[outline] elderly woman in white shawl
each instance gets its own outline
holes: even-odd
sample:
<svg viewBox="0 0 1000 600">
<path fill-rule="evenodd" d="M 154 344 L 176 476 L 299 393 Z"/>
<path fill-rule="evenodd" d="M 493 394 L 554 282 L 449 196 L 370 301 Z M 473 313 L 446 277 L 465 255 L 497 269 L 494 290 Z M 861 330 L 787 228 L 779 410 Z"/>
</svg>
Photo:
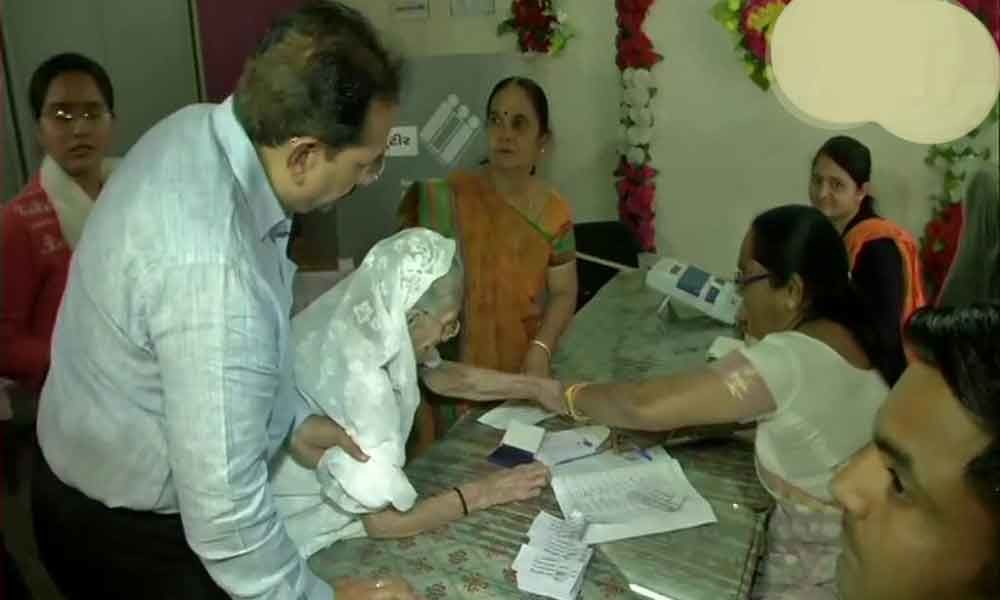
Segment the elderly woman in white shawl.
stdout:
<svg viewBox="0 0 1000 600">
<path fill-rule="evenodd" d="M 503 374 L 439 360 L 435 346 L 458 334 L 464 278 L 454 242 L 428 229 L 408 229 L 375 245 L 357 270 L 293 319 L 296 385 L 314 413 L 327 415 L 343 426 L 370 459 L 361 463 L 337 447 L 324 453 L 315 471 L 301 467 L 288 456 L 280 456 L 271 472 L 272 488 L 279 508 L 285 515 L 289 532 L 306 557 L 340 539 L 367 535 L 373 537 L 406 537 L 492 506 L 537 496 L 548 481 L 548 469 L 537 463 L 501 471 L 421 501 L 403 472 L 407 442 L 419 402 L 418 368 L 426 384 L 439 393 L 479 400 L 514 398 L 538 399 L 549 387 L 533 377 Z"/>
</svg>

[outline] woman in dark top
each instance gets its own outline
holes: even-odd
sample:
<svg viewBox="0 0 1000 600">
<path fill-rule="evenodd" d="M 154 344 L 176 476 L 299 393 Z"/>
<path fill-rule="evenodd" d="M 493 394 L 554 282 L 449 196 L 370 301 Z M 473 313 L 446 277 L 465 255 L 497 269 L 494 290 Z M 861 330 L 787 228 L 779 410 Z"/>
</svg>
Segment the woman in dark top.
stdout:
<svg viewBox="0 0 1000 600">
<path fill-rule="evenodd" d="M 874 208 L 874 199 L 869 193 L 871 170 L 871 154 L 867 147 L 855 139 L 845 136 L 837 136 L 827 141 L 814 156 L 810 186 L 810 201 L 826 215 L 840 232 L 848 249 L 854 282 L 868 295 L 875 311 L 887 321 L 895 320 L 898 326 L 914 311 L 926 303 L 919 257 L 919 247 L 913 236 L 901 226 L 878 215 Z"/>
<path fill-rule="evenodd" d="M 828 140 L 818 151 L 813 160 L 809 190 L 811 203 L 828 217 L 841 234 L 848 251 L 853 281 L 867 299 L 878 323 L 900 340 L 899 351 L 902 358 L 901 325 L 917 309 L 926 304 L 918 244 L 912 235 L 901 226 L 878 215 L 874 208 L 874 198 L 869 194 L 871 171 L 871 153 L 864 144 L 849 136 L 837 136 Z"/>
</svg>

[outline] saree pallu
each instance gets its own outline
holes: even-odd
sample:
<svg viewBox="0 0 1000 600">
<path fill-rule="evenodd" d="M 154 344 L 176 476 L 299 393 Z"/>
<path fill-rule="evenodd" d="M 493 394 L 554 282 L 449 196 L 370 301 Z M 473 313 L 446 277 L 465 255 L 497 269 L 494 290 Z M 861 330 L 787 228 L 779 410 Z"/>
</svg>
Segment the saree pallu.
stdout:
<svg viewBox="0 0 1000 600">
<path fill-rule="evenodd" d="M 751 596 L 751 600 L 837 600 L 836 567 L 841 551 L 841 512 L 833 507 L 814 502 L 804 502 L 788 497 L 778 497 L 768 524 L 766 552 L 760 563 Z"/>
<path fill-rule="evenodd" d="M 457 240 L 465 270 L 465 294 L 462 312 L 462 329 L 455 348 L 442 350 L 445 357 L 470 365 L 513 373 L 519 372 L 530 342 L 537 333 L 544 311 L 548 268 L 573 261 L 575 248 L 572 218 L 568 203 L 555 191 L 550 192 L 540 213 L 535 219 L 523 213 L 498 195 L 482 174 L 471 172 L 457 172 L 447 179 L 418 182 L 407 193 L 400 208 L 401 227 L 423 226 Z M 467 402 L 433 398 L 435 437 L 440 437 L 468 408 Z"/>
</svg>

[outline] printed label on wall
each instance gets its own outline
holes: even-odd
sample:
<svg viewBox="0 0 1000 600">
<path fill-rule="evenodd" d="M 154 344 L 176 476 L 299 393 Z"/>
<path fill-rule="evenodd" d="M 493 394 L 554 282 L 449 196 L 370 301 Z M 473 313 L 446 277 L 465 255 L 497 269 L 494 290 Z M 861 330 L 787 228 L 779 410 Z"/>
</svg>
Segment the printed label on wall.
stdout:
<svg viewBox="0 0 1000 600">
<path fill-rule="evenodd" d="M 392 128 L 389 135 L 386 152 L 386 157 L 415 157 L 419 155 L 418 131 L 417 126 L 400 126 Z"/>
</svg>

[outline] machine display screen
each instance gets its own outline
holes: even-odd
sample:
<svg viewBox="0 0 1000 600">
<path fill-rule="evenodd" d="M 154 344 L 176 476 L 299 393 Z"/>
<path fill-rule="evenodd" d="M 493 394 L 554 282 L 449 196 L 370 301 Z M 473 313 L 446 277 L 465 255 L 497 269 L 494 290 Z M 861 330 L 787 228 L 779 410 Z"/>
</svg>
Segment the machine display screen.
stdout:
<svg viewBox="0 0 1000 600">
<path fill-rule="evenodd" d="M 689 266 L 679 279 L 677 285 L 679 289 L 691 294 L 696 297 L 700 296 L 701 291 L 712 276 L 708 273 L 696 267 Z"/>
</svg>

